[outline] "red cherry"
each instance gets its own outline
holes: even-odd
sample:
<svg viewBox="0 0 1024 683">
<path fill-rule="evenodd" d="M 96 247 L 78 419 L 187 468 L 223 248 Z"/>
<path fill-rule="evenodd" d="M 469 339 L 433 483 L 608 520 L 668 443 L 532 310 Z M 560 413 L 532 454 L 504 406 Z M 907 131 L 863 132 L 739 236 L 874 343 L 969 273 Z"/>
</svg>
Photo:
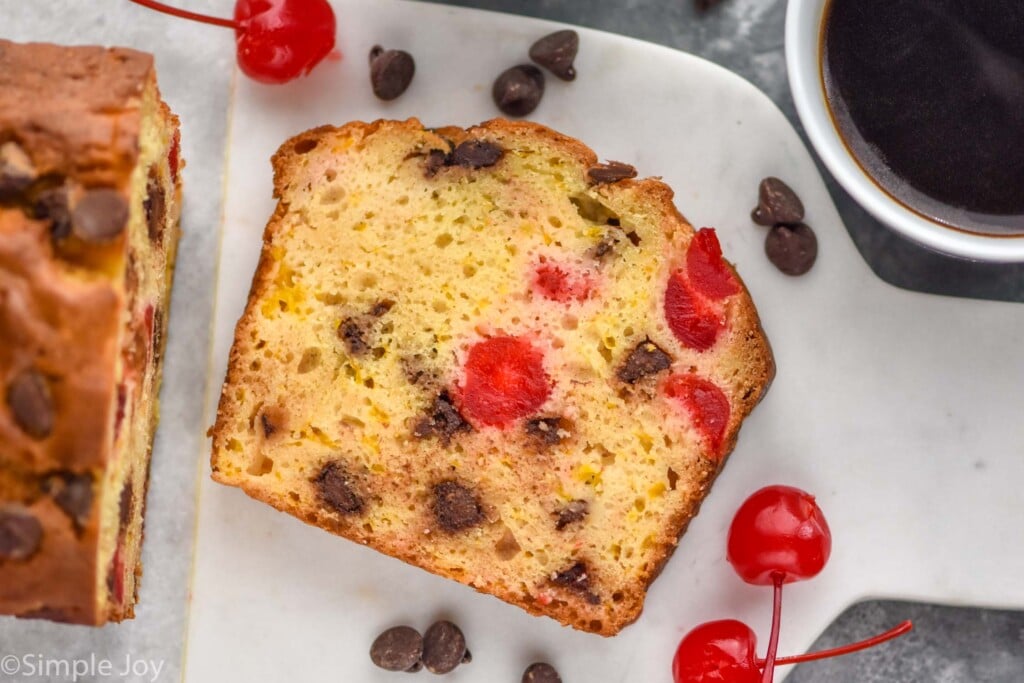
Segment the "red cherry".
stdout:
<svg viewBox="0 0 1024 683">
<path fill-rule="evenodd" d="M 267 83 L 282 83 L 307 74 L 334 49 L 336 25 L 335 16 L 327 0 L 237 0 L 233 19 L 225 19 L 196 13 L 169 6 L 156 0 L 130 0 L 137 4 L 165 13 L 195 21 L 236 29 L 237 60 L 243 72 L 253 79 Z"/>
<path fill-rule="evenodd" d="M 664 311 L 669 327 L 678 340 L 687 347 L 700 351 L 707 350 L 713 346 L 721 329 L 725 326 L 724 318 L 714 305 L 695 291 L 684 273 L 676 272 L 670 276 L 665 293 Z"/>
<path fill-rule="evenodd" d="M 168 156 L 169 169 L 172 182 L 176 182 L 178 176 L 180 164 L 180 130 L 175 130 L 173 137 L 172 142 Z"/>
<path fill-rule="evenodd" d="M 754 585 L 774 585 L 778 576 L 783 584 L 816 576 L 824 567 L 831 553 L 831 534 L 823 513 L 810 494 L 792 487 L 776 485 L 766 487 L 754 493 L 741 505 L 732 522 L 728 536 L 727 559 L 743 580 Z"/>
<path fill-rule="evenodd" d="M 702 228 L 696 233 L 689 246 L 686 257 L 686 267 L 689 279 L 695 289 L 710 299 L 719 300 L 738 293 L 740 288 L 734 275 L 723 259 L 721 248 L 714 229 L 710 228 Z"/>
<path fill-rule="evenodd" d="M 592 293 L 593 284 L 587 273 L 578 274 L 573 273 L 569 267 L 543 262 L 535 268 L 533 285 L 544 298 L 561 303 L 567 303 L 572 300 L 585 301 Z"/>
<path fill-rule="evenodd" d="M 547 399 L 550 393 L 550 381 L 543 368 L 543 354 L 525 339 L 513 337 L 493 337 L 477 343 L 469 351 L 464 368 L 465 376 L 463 385 L 457 389 L 456 394 L 460 409 L 471 421 L 488 426 L 504 426 L 517 419 L 534 413 Z"/>
<path fill-rule="evenodd" d="M 755 660 L 756 636 L 746 624 L 735 620 L 720 620 L 699 625 L 684 636 L 677 647 L 672 666 L 674 683 L 757 683 L 761 677 L 761 672 Z"/>
<path fill-rule="evenodd" d="M 692 374 L 679 374 L 668 377 L 661 386 L 666 395 L 680 404 L 685 409 L 694 425 L 707 441 L 713 456 L 718 458 L 722 442 L 730 418 L 730 404 L 724 392 L 711 382 Z"/>
<path fill-rule="evenodd" d="M 235 7 L 236 34 L 238 63 L 243 72 L 255 80 L 267 83 L 282 83 L 307 74 L 334 49 L 336 24 L 334 12 L 326 0 L 238 0 Z"/>
</svg>

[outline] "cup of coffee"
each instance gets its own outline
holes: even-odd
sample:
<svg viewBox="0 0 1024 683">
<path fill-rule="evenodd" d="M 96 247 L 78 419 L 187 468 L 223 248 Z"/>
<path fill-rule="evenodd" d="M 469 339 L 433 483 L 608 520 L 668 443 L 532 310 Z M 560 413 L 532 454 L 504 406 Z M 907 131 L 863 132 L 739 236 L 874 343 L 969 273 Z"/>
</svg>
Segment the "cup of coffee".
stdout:
<svg viewBox="0 0 1024 683">
<path fill-rule="evenodd" d="M 918 243 L 948 254 L 991 262 L 1024 262 L 1024 2 L 1017 0 L 789 0 L 786 22 L 786 60 L 795 105 L 813 146 L 841 185 L 877 219 Z"/>
</svg>

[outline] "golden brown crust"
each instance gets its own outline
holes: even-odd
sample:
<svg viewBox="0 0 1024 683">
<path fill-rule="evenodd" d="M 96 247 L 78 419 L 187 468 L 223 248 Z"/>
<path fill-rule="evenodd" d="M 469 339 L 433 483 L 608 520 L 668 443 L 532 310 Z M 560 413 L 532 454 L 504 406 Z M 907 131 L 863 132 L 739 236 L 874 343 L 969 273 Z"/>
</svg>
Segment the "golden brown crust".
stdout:
<svg viewBox="0 0 1024 683">
<path fill-rule="evenodd" d="M 663 567 L 735 445 L 741 423 L 764 394 L 775 372 L 772 354 L 747 289 L 729 302 L 730 331 L 733 347 L 729 356 L 737 368 L 730 391 L 733 406 L 718 459 L 704 458 L 698 469 L 687 472 L 694 493 L 685 507 L 674 510 L 662 526 L 647 564 L 627 590 L 618 592 L 613 609 L 593 605 L 557 589 L 540 594 L 507 584 L 479 585 L 459 567 L 447 564 L 434 553 L 428 560 L 415 545 L 390 542 L 369 532 L 358 518 L 349 518 L 309 505 L 299 498 L 238 470 L 229 453 L 236 425 L 247 419 L 252 429 L 255 416 L 239 412 L 236 392 L 245 391 L 250 361 L 258 352 L 254 347 L 262 300 L 278 278 L 279 264 L 270 251 L 285 230 L 293 186 L 309 182 L 299 158 L 314 147 L 348 141 L 357 146 L 375 134 L 392 134 L 422 141 L 425 134 L 419 120 L 354 122 L 338 128 L 327 126 L 304 132 L 285 142 L 274 156 L 275 195 L 280 201 L 263 234 L 264 247 L 252 284 L 246 309 L 237 326 L 216 423 L 211 431 L 213 450 L 211 461 L 214 481 L 240 487 L 250 496 L 305 521 L 442 576 L 465 583 L 533 613 L 549 616 L 577 628 L 610 637 L 640 616 L 647 588 Z M 582 143 L 535 123 L 494 120 L 466 130 L 450 127 L 430 131 L 439 137 L 422 142 L 424 149 L 440 148 L 469 139 L 500 139 L 505 146 L 514 148 L 517 138 L 533 145 L 539 139 L 574 160 L 581 174 L 597 162 L 597 156 Z M 612 203 L 628 196 L 631 205 L 641 205 L 654 223 L 662 222 L 665 233 L 678 235 L 684 248 L 695 232 L 673 204 L 673 191 L 657 179 L 626 179 L 596 188 L 597 194 Z"/>
<path fill-rule="evenodd" d="M 44 192 L 61 190 L 71 207 L 89 191 L 101 189 L 129 206 L 132 201 L 132 177 L 140 159 L 143 95 L 156 87 L 152 56 L 132 50 L 14 43 L 0 39 L 0 470 L 0 506 L 26 511 L 42 525 L 41 541 L 26 559 L 0 556 L 0 613 L 96 625 L 120 614 L 109 614 L 97 587 L 103 583 L 98 563 L 101 541 L 101 505 L 118 497 L 104 495 L 108 471 L 114 467 L 112 449 L 122 335 L 128 301 L 123 278 L 129 252 L 127 230 L 93 244 L 66 235 L 56 238 L 57 223 L 38 211 Z M 44 378 L 52 411 L 52 429 L 33 434 L 16 418 L 9 387 L 26 371 Z M 4 152 L 27 162 L 28 186 L 22 190 L 5 185 Z M 60 481 L 75 478 L 77 492 L 61 497 Z"/>
</svg>

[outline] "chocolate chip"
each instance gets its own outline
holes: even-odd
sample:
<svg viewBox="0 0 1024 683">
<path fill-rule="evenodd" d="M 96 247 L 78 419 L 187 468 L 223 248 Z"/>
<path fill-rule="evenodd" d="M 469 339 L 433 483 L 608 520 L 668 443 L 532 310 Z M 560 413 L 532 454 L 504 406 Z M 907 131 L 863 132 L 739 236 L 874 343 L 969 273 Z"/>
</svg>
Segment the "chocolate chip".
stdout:
<svg viewBox="0 0 1024 683">
<path fill-rule="evenodd" d="M 590 591 L 590 577 L 586 565 L 582 562 L 577 562 L 569 568 L 560 572 L 554 573 L 550 577 L 553 584 L 582 594 L 587 601 L 592 604 L 599 604 L 600 600 L 598 596 Z"/>
<path fill-rule="evenodd" d="M 759 188 L 759 205 L 751 212 L 751 218 L 755 223 L 769 227 L 779 224 L 798 224 L 804 219 L 804 207 L 800 199 L 793 190 L 780 179 L 773 177 L 768 177 L 761 181 Z"/>
<path fill-rule="evenodd" d="M 422 662 L 426 669 L 435 674 L 442 674 L 449 673 L 462 664 L 467 653 L 465 637 L 460 629 L 454 624 L 448 621 L 438 621 L 429 627 L 423 637 Z"/>
<path fill-rule="evenodd" d="M 611 237 L 604 237 L 592 251 L 593 257 L 597 259 L 601 259 L 614 250 L 614 246 L 618 241 Z"/>
<path fill-rule="evenodd" d="M 124 230 L 127 224 L 129 214 L 127 202 L 118 191 L 106 188 L 88 190 L 74 207 L 72 213 L 72 230 L 75 235 L 86 242 L 99 243 L 108 242 L 118 237 Z"/>
<path fill-rule="evenodd" d="M 468 140 L 461 143 L 455 148 L 450 157 L 449 164 L 474 169 L 492 166 L 502 158 L 504 150 L 493 143 L 480 140 Z"/>
<path fill-rule="evenodd" d="M 433 436 L 438 436 L 447 445 L 453 436 L 460 432 L 468 432 L 472 430 L 471 426 L 462 416 L 456 407 L 447 391 L 442 391 L 434 400 L 426 417 L 422 418 L 415 426 L 413 430 L 414 437 L 422 438 Z"/>
<path fill-rule="evenodd" d="M 576 75 L 573 62 L 577 54 L 579 43 L 579 36 L 575 30 L 559 30 L 536 41 L 529 50 L 530 59 L 548 70 L 557 77 L 566 81 L 571 81 L 575 79 Z"/>
<path fill-rule="evenodd" d="M 472 653 L 467 649 L 465 652 L 462 662 L 463 664 L 467 664 L 472 662 L 473 658 Z"/>
<path fill-rule="evenodd" d="M 36 197 L 34 204 L 34 216 L 38 219 L 51 221 L 50 236 L 55 240 L 65 239 L 71 232 L 71 214 L 69 206 L 68 192 L 66 187 L 55 187 L 40 192 Z"/>
<path fill-rule="evenodd" d="M 345 343 L 349 351 L 353 355 L 362 355 L 370 348 L 366 340 L 366 333 L 359 321 L 351 317 L 343 320 L 340 324 L 338 330 L 338 335 Z"/>
<path fill-rule="evenodd" d="M 583 500 L 573 500 L 558 512 L 556 524 L 556 530 L 561 531 L 567 526 L 576 522 L 581 521 L 588 515 L 589 509 L 587 501 Z"/>
<path fill-rule="evenodd" d="M 33 555 L 39 547 L 42 537 L 42 525 L 26 508 L 11 504 L 0 506 L 0 558 L 8 560 L 18 561 L 27 559 Z"/>
<path fill-rule="evenodd" d="M 561 424 L 561 418 L 557 417 L 545 417 L 543 418 L 534 418 L 527 421 L 525 425 L 525 429 L 527 434 L 539 440 L 546 445 L 556 445 L 562 440 L 562 436 L 559 432 Z"/>
<path fill-rule="evenodd" d="M 635 230 L 626 233 L 627 238 L 633 246 L 639 246 L 642 240 Z"/>
<path fill-rule="evenodd" d="M 562 679 L 556 670 L 550 664 L 539 662 L 530 665 L 525 671 L 521 679 L 521 683 L 562 683 Z"/>
<path fill-rule="evenodd" d="M 492 91 L 493 100 L 501 111 L 508 115 L 518 117 L 526 116 L 536 109 L 544 93 L 544 80 L 543 73 L 536 67 L 532 65 L 518 65 L 508 69 L 500 74 L 493 84 Z"/>
<path fill-rule="evenodd" d="M 13 142 L 6 142 L 0 146 L 0 199 L 14 198 L 28 188 L 38 176 L 31 159 L 19 145 Z"/>
<path fill-rule="evenodd" d="M 587 174 L 589 181 L 593 184 L 598 184 L 613 183 L 624 179 L 635 178 L 638 174 L 636 168 L 631 165 L 616 161 L 609 161 L 606 163 L 600 163 L 593 166 L 588 169 Z"/>
<path fill-rule="evenodd" d="M 777 225 L 770 230 L 765 240 L 765 252 L 768 258 L 779 270 L 788 275 L 796 276 L 801 275 L 809 271 L 815 262 L 817 254 L 817 241 L 813 230 L 805 224 L 801 223 L 794 226 Z"/>
<path fill-rule="evenodd" d="M 265 412 L 260 417 L 263 431 L 265 438 L 271 437 L 277 430 L 277 428 L 269 418 Z"/>
<path fill-rule="evenodd" d="M 325 464 L 313 481 L 317 488 L 320 500 L 332 509 L 344 515 L 361 513 L 365 505 L 363 497 L 357 492 L 357 481 L 351 475 L 344 464 L 338 461 L 332 461 Z"/>
<path fill-rule="evenodd" d="M 424 164 L 424 172 L 427 177 L 433 177 L 440 169 L 448 164 L 449 154 L 441 150 L 433 149 L 427 155 Z"/>
<path fill-rule="evenodd" d="M 476 497 L 470 489 L 454 481 L 448 480 L 436 484 L 433 488 L 434 501 L 433 512 L 440 525 L 445 531 L 452 532 L 460 531 L 479 524 L 483 519 L 483 509 Z"/>
<path fill-rule="evenodd" d="M 132 483 L 132 476 L 129 471 L 121 490 L 119 502 L 119 523 L 120 533 L 124 533 L 128 526 L 131 520 L 131 516 L 134 509 L 135 499 L 134 489 Z"/>
<path fill-rule="evenodd" d="M 392 309 L 395 303 L 393 300 L 381 300 L 374 304 L 374 305 L 370 310 L 369 315 L 373 317 L 381 317 Z"/>
<path fill-rule="evenodd" d="M 50 435 L 53 429 L 55 417 L 52 397 L 47 379 L 37 370 L 29 368 L 16 375 L 7 387 L 6 399 L 15 423 L 27 434 L 38 441 Z"/>
<path fill-rule="evenodd" d="M 373 92 L 379 99 L 387 101 L 397 98 L 409 87 L 415 72 L 415 63 L 410 53 L 400 50 L 390 49 L 386 50 L 377 44 L 371 49 L 369 57 L 370 65 L 370 76 Z"/>
<path fill-rule="evenodd" d="M 78 474 L 70 472 L 63 472 L 52 475 L 44 480 L 42 488 L 69 517 L 79 529 L 88 523 L 91 513 L 93 498 L 93 480 L 89 474 Z"/>
<path fill-rule="evenodd" d="M 147 195 L 143 203 L 148 229 L 148 235 L 151 241 L 161 245 L 166 221 L 166 193 L 154 166 L 150 171 L 147 183 Z"/>
<path fill-rule="evenodd" d="M 389 671 L 417 671 L 423 651 L 423 639 L 418 631 L 408 626 L 397 626 L 386 630 L 377 637 L 370 648 L 370 657 L 375 665 Z"/>
<path fill-rule="evenodd" d="M 616 375 L 618 379 L 628 384 L 634 384 L 642 378 L 668 369 L 671 365 L 671 357 L 649 339 L 645 339 L 636 346 L 630 353 L 625 362 L 617 371 Z"/>
</svg>

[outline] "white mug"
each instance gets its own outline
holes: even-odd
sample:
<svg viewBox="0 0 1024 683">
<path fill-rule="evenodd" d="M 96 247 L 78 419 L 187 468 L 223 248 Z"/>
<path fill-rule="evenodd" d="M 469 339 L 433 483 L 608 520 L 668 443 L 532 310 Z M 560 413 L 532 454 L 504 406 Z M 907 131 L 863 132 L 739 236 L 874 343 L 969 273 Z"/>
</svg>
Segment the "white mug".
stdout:
<svg viewBox="0 0 1024 683">
<path fill-rule="evenodd" d="M 974 260 L 994 262 L 1024 262 L 1024 235 L 1012 236 L 986 235 L 962 231 L 925 218 L 904 206 L 880 188 L 862 169 L 843 142 L 831 119 L 821 78 L 821 31 L 824 12 L 829 0 L 789 0 L 786 19 L 785 50 L 789 80 L 797 111 L 812 144 L 831 173 L 853 198 L 877 219 L 913 241 L 944 253 Z"/>
</svg>

